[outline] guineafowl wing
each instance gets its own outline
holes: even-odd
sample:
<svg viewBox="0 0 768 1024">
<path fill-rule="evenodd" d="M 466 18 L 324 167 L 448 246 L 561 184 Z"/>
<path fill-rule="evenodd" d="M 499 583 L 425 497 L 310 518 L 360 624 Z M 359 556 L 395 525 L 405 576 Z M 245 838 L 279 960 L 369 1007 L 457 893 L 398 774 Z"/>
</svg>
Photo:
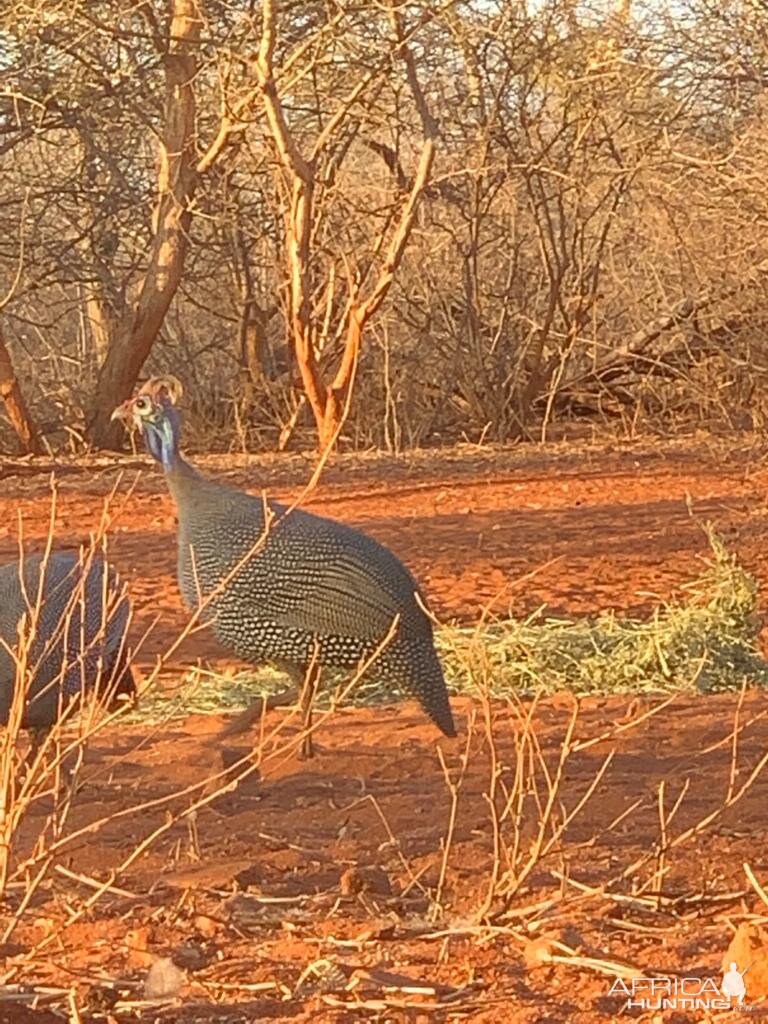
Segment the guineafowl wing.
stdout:
<svg viewBox="0 0 768 1024">
<path fill-rule="evenodd" d="M 225 581 L 221 595 L 211 605 L 212 618 L 219 620 L 219 632 L 240 630 L 247 623 L 265 623 L 315 636 L 346 637 L 376 643 L 384 637 L 398 615 L 401 629 L 413 635 L 431 635 L 431 624 L 415 596 L 419 592 L 413 577 L 394 554 L 370 537 L 346 525 L 297 509 L 289 511 L 277 503 L 267 503 L 272 518 L 264 537 L 265 503 L 252 495 L 207 483 L 199 485 L 193 500 L 180 506 L 179 553 L 179 580 L 186 604 L 194 609 L 199 603 L 200 595 L 208 595 Z"/>
<path fill-rule="evenodd" d="M 418 588 L 410 573 L 390 551 L 371 538 L 343 524 L 299 510 L 287 513 L 280 505 L 272 505 L 276 517 L 264 544 L 232 582 L 230 593 L 239 603 L 245 617 L 272 622 L 276 625 L 317 635 L 351 637 L 376 642 L 385 636 L 397 615 L 410 632 L 429 633 L 429 621 L 415 598 Z M 237 552 L 232 549 L 226 561 L 231 565 Z M 241 539 L 236 546 L 242 553 L 242 533 L 235 528 Z"/>
<path fill-rule="evenodd" d="M 19 625 L 24 615 L 35 625 L 26 652 L 27 666 L 31 679 L 24 719 L 25 726 L 45 727 L 53 723 L 58 715 L 60 695 L 67 699 L 77 695 L 83 686 L 97 685 L 101 675 L 105 673 L 107 683 L 115 660 L 124 656 L 123 645 L 129 614 L 128 599 L 118 591 L 116 577 L 98 554 L 86 565 L 75 552 L 55 552 L 47 558 L 35 554 L 24 559 L 21 575 L 17 562 L 0 567 L 0 697 L 0 723 L 7 721 L 15 686 L 17 667 L 12 651 L 17 647 Z"/>
<path fill-rule="evenodd" d="M 412 626 L 428 621 L 415 599 L 417 585 L 408 571 L 393 554 L 373 539 L 343 524 L 295 509 L 275 524 L 265 550 L 266 561 L 272 556 L 281 566 L 274 601 L 267 601 L 261 609 L 273 620 L 286 627 L 332 636 L 354 636 L 362 640 L 377 641 L 385 636 L 396 617 Z"/>
<path fill-rule="evenodd" d="M 288 601 L 281 600 L 278 607 L 265 602 L 260 612 L 279 625 L 312 633 L 330 636 L 353 636 L 363 640 L 377 641 L 383 638 L 401 611 L 388 593 L 360 566 L 347 558 L 342 564 L 310 563 L 314 573 L 314 579 L 297 579 Z"/>
</svg>

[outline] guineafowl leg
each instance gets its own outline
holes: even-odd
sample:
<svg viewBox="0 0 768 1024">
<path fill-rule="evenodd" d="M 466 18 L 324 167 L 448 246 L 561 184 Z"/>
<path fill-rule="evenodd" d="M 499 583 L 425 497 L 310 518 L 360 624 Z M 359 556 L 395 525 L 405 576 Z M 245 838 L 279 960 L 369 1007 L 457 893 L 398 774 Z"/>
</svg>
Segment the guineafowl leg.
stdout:
<svg viewBox="0 0 768 1024">
<path fill-rule="evenodd" d="M 312 709 L 319 682 L 320 668 L 316 661 L 309 665 L 303 679 L 300 692 L 300 707 L 302 718 L 303 735 L 300 750 L 300 757 L 307 759 L 314 758 L 314 750 L 312 732 Z"/>
<path fill-rule="evenodd" d="M 299 753 L 300 757 L 308 759 L 314 757 L 316 752 L 311 731 L 312 721 L 312 707 L 319 683 L 321 668 L 315 656 L 306 666 L 276 658 L 273 663 L 290 678 L 294 686 L 294 696 L 298 695 L 298 702 L 301 716 L 303 735 Z"/>
<path fill-rule="evenodd" d="M 53 727 L 48 725 L 41 727 L 29 727 L 27 731 L 29 741 L 29 745 L 22 763 L 22 769 L 25 774 L 31 772 L 40 751 L 44 746 Z M 72 772 L 64 764 L 60 764 L 60 789 L 56 795 L 66 797 L 71 795 L 72 783 Z M 48 763 L 42 766 L 43 777 L 51 772 L 52 766 Z M 53 757 L 57 756 L 54 751 Z M 47 756 L 51 755 L 50 750 Z"/>
<path fill-rule="evenodd" d="M 31 727 L 27 730 L 29 741 L 29 746 L 25 758 L 27 769 L 31 768 L 40 750 L 43 746 L 51 729 L 50 725 L 42 727 Z"/>
</svg>

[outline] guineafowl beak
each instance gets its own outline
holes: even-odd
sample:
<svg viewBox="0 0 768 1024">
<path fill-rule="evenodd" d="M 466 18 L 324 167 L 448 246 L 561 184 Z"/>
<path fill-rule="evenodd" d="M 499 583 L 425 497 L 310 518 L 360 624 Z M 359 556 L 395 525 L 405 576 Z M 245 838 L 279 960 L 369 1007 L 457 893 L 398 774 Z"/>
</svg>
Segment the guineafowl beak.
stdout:
<svg viewBox="0 0 768 1024">
<path fill-rule="evenodd" d="M 113 411 L 110 417 L 111 421 L 117 421 L 122 422 L 127 428 L 134 421 L 133 408 L 132 410 L 133 400 L 129 399 L 116 407 Z"/>
</svg>

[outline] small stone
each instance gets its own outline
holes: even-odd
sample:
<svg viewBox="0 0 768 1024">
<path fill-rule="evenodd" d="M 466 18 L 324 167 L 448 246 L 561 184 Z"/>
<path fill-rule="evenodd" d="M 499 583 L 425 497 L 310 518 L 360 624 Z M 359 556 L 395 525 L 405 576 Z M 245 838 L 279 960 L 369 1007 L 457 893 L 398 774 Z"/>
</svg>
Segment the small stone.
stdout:
<svg viewBox="0 0 768 1024">
<path fill-rule="evenodd" d="M 216 956 L 215 948 L 205 943 L 189 939 L 173 951 L 172 958 L 175 965 L 185 970 L 193 971 L 200 970 L 209 965 Z"/>
<path fill-rule="evenodd" d="M 358 894 L 362 891 L 363 885 L 362 879 L 358 870 L 352 867 L 342 873 L 339 884 L 340 891 L 342 896 L 353 896 Z"/>
<path fill-rule="evenodd" d="M 221 928 L 220 923 L 214 919 L 204 914 L 197 914 L 193 920 L 193 923 L 198 933 L 205 938 L 211 938 L 217 935 Z"/>
<path fill-rule="evenodd" d="M 382 896 L 392 896 L 392 889 L 390 880 L 384 871 L 379 868 L 373 867 L 368 868 L 350 867 L 341 875 L 339 885 L 342 896 L 355 896 L 363 893 Z"/>
<path fill-rule="evenodd" d="M 348 981 L 348 971 L 344 969 L 344 966 L 327 959 L 320 959 L 310 964 L 302 973 L 294 989 L 294 994 L 302 998 L 312 993 L 326 993 L 342 991 L 346 989 Z"/>
<path fill-rule="evenodd" d="M 527 942 L 523 949 L 523 957 L 526 968 L 530 971 L 551 963 L 553 950 L 551 942 L 547 937 L 541 937 Z"/>
<path fill-rule="evenodd" d="M 127 951 L 127 963 L 129 967 L 138 968 L 146 968 L 151 965 L 153 958 L 148 949 L 150 931 L 148 926 L 142 925 L 134 928 L 127 932 L 125 938 L 125 944 Z"/>
<path fill-rule="evenodd" d="M 186 980 L 185 973 L 175 965 L 172 959 L 167 957 L 163 957 L 155 960 L 148 973 L 144 985 L 144 996 L 148 999 L 173 999 L 178 995 Z"/>
<path fill-rule="evenodd" d="M 84 1008 L 91 1014 L 106 1014 L 113 1009 L 116 1004 L 120 999 L 120 994 L 116 989 L 112 989 L 96 985 L 92 985 L 86 990 L 82 999 Z"/>
</svg>

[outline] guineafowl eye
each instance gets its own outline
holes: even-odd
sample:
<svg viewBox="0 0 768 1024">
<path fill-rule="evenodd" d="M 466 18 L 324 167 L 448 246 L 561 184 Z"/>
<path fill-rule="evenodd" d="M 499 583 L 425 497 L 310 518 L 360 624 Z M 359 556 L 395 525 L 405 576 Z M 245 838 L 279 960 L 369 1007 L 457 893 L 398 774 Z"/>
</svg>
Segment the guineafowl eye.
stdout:
<svg viewBox="0 0 768 1024">
<path fill-rule="evenodd" d="M 147 395 L 141 395 L 135 401 L 135 405 L 136 411 L 142 414 L 150 412 L 152 407 L 151 401 Z"/>
</svg>

